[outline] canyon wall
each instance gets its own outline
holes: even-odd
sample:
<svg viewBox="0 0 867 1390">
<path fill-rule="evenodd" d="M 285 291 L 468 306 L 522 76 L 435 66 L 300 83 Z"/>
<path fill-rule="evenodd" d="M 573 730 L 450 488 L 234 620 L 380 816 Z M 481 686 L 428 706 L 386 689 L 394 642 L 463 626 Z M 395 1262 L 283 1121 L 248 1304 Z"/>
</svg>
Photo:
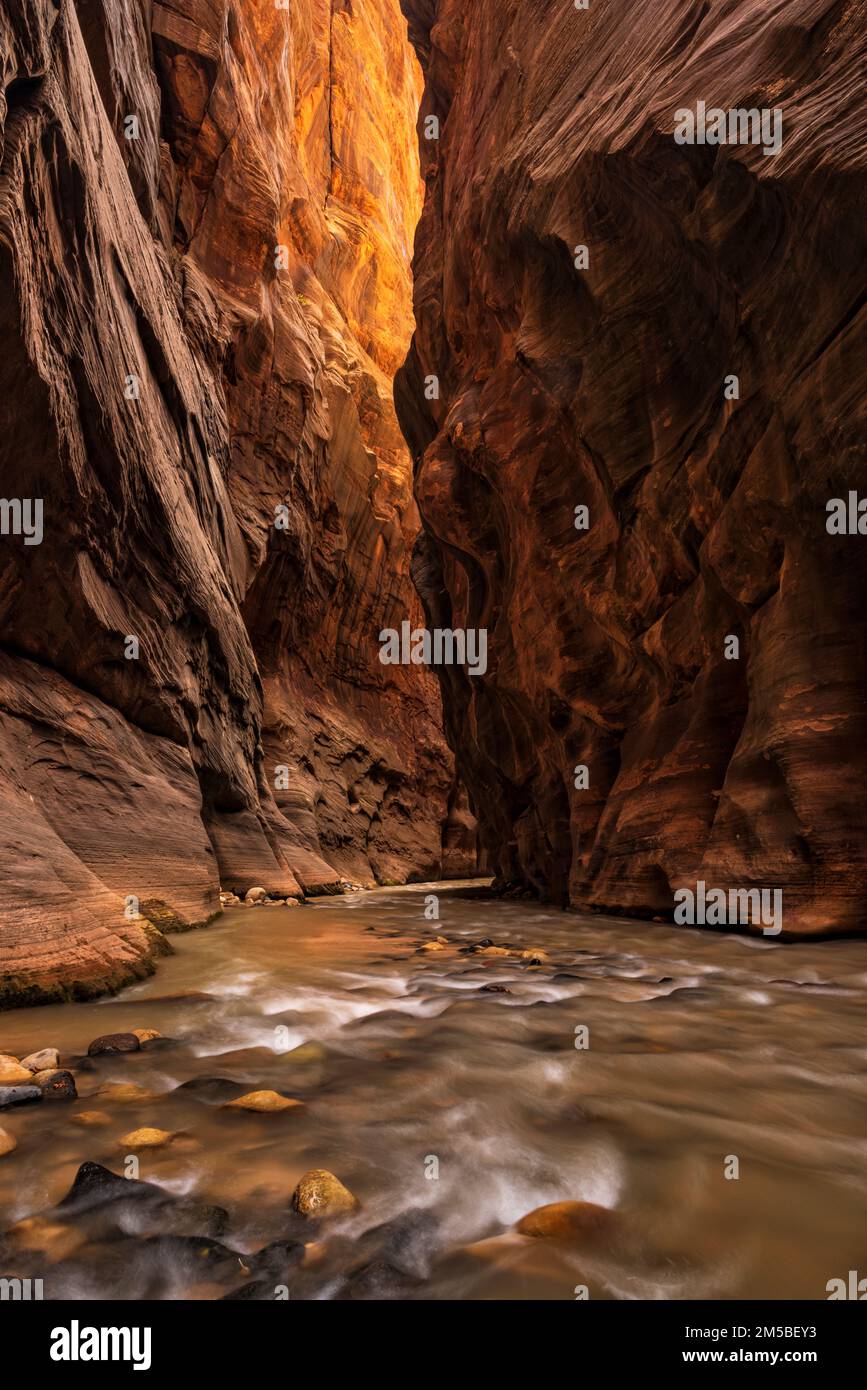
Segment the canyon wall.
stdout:
<svg viewBox="0 0 867 1390">
<path fill-rule="evenodd" d="M 862 931 L 867 835 L 867 707 L 865 703 L 865 535 L 829 534 L 827 504 L 867 485 L 864 456 L 867 117 L 863 100 L 867 15 L 863 0 L 590 2 L 583 10 L 564 0 L 401 0 L 426 78 L 419 135 L 427 194 L 414 257 L 416 338 L 396 385 L 397 411 L 415 458 L 415 492 L 424 525 L 413 566 L 430 625 L 488 629 L 488 673 L 441 669 L 447 731 L 499 878 L 585 910 L 671 917 L 675 890 L 707 885 L 782 890 L 784 934 Z M 781 110 L 783 147 L 769 156 L 753 144 L 676 143 L 675 112 L 708 107 Z"/>
<path fill-rule="evenodd" d="M 420 77 L 396 0 L 358 5 L 302 0 L 280 9 L 270 0 L 0 0 L 2 163 L 0 167 L 0 482 L 5 518 L 0 544 L 0 858 L 0 1000 L 10 1003 L 89 994 L 144 974 L 166 942 L 156 925 L 202 922 L 219 908 L 219 887 L 241 893 L 257 884 L 279 897 L 439 873 L 445 826 L 450 869 L 470 867 L 451 757 L 440 732 L 437 682 L 417 668 L 383 668 L 378 661 L 379 628 L 422 614 L 408 575 L 417 522 L 408 454 L 394 415 L 391 379 L 411 336 L 409 256 L 421 195 L 415 133 Z M 44 535 L 16 533 L 13 500 L 42 501 Z"/>
</svg>

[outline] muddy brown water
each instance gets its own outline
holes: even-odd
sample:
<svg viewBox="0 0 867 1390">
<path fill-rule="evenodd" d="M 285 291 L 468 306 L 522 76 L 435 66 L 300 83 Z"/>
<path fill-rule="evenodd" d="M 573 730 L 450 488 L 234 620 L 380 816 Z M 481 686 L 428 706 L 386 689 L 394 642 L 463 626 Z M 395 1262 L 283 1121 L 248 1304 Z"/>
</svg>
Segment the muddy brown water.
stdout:
<svg viewBox="0 0 867 1390">
<path fill-rule="evenodd" d="M 243 1288 L 261 1298 L 572 1298 L 585 1286 L 592 1299 L 825 1298 L 828 1280 L 867 1269 L 867 942 L 798 944 L 564 914 L 531 904 L 470 898 L 445 887 L 416 886 L 354 895 L 308 907 L 236 909 L 205 930 L 173 939 L 175 951 L 152 979 L 106 1001 L 0 1014 L 0 1051 L 20 1056 L 45 1045 L 78 1056 L 99 1033 L 155 1027 L 175 1045 L 92 1061 L 76 1071 L 80 1099 L 7 1109 L 0 1119 L 19 1147 L 0 1161 L 0 1232 L 25 1222 L 0 1245 L 0 1274 L 43 1277 L 45 1298 L 219 1298 Z M 174 1196 L 220 1206 L 229 1214 L 217 1259 L 166 1236 L 159 1220 L 136 1222 L 122 1202 L 102 1222 L 53 1210 L 87 1159 L 125 1173 L 124 1135 L 145 1125 L 181 1135 L 164 1149 L 140 1152 L 138 1176 Z M 617 1212 L 610 1228 L 578 1242 L 517 1236 L 513 1223 L 537 1206 L 564 1200 L 592 1201 Z M 362 1203 L 353 1216 L 313 1230 L 289 1210 L 299 1176 L 314 1167 L 334 1171 Z M 232 1094 L 270 1088 L 305 1103 L 281 1114 L 236 1113 L 217 1103 Z M 278 1240 L 305 1242 L 289 1259 L 251 1277 L 252 1252 Z M 532 960 L 463 951 L 483 939 L 538 954 Z M 148 1097 L 119 1104 L 103 1086 L 136 1082 Z M 426 897 L 439 895 L 440 921 L 424 919 Z M 418 945 L 439 935 L 450 944 L 421 954 Z M 74 1117 L 93 1110 L 103 1121 L 86 1127 Z M 235 1085 L 185 1086 L 211 1078 Z"/>
</svg>

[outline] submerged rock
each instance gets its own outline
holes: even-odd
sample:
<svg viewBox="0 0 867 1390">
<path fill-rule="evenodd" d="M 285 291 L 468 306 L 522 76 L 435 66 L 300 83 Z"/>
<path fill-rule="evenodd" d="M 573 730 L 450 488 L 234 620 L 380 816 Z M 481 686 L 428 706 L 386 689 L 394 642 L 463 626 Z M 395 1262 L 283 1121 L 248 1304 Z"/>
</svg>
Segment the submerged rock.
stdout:
<svg viewBox="0 0 867 1390">
<path fill-rule="evenodd" d="M 71 1188 L 57 1206 L 57 1210 L 64 1211 L 68 1209 L 80 1212 L 105 1203 L 117 1200 L 153 1200 L 166 1196 L 151 1184 L 123 1177 L 93 1161 L 86 1161 L 78 1169 Z"/>
<path fill-rule="evenodd" d="M 308 1041 L 293 1049 L 285 1055 L 287 1061 L 304 1064 L 324 1061 L 328 1055 L 324 1046 L 316 1041 Z"/>
<path fill-rule="evenodd" d="M 300 1180 L 292 1196 L 292 1208 L 298 1214 L 311 1219 L 318 1219 L 348 1214 L 358 1209 L 361 1204 L 335 1175 L 327 1170 L 309 1170 Z"/>
<path fill-rule="evenodd" d="M 225 1103 L 220 1107 L 225 1110 L 241 1110 L 262 1113 L 276 1113 L 303 1106 L 304 1102 L 294 1099 L 285 1097 L 271 1090 L 260 1090 L 246 1094 Z"/>
<path fill-rule="evenodd" d="M 407 1290 L 418 1282 L 405 1272 L 398 1269 L 384 1260 L 374 1260 L 355 1271 L 348 1279 L 345 1293 L 350 1299 L 369 1300 L 398 1299 L 405 1296 Z"/>
<path fill-rule="evenodd" d="M 222 1235 L 228 1226 L 228 1213 L 222 1208 L 175 1196 L 153 1183 L 120 1176 L 96 1162 L 88 1161 L 80 1166 L 70 1190 L 55 1208 L 57 1212 L 79 1217 L 96 1213 L 103 1218 L 101 1230 L 141 1234 L 178 1235 L 213 1238 Z"/>
<path fill-rule="evenodd" d="M 273 1241 L 253 1255 L 244 1257 L 245 1263 L 249 1270 L 260 1278 L 271 1277 L 279 1283 L 287 1273 L 303 1261 L 305 1256 L 305 1247 L 303 1242 L 291 1239 Z"/>
<path fill-rule="evenodd" d="M 141 1046 L 138 1036 L 133 1032 L 102 1035 L 91 1042 L 88 1048 L 88 1056 L 112 1055 L 139 1051 Z"/>
<path fill-rule="evenodd" d="M 259 1279 L 247 1283 L 221 1296 L 220 1301 L 275 1301 L 276 1291 L 274 1282 L 264 1279 Z"/>
<path fill-rule="evenodd" d="M 67 1259 L 87 1242 L 87 1234 L 75 1225 L 36 1215 L 21 1220 L 2 1235 L 3 1250 L 14 1252 L 24 1251 L 38 1254 L 53 1263 Z"/>
<path fill-rule="evenodd" d="M 8 1132 L 0 1127 L 0 1158 L 17 1149 L 17 1140 Z"/>
<path fill-rule="evenodd" d="M 522 1235 L 539 1238 L 553 1238 L 576 1241 L 595 1238 L 613 1230 L 617 1221 L 616 1213 L 610 1209 L 592 1203 L 579 1201 L 563 1201 L 542 1206 L 530 1212 L 516 1223 L 515 1230 Z"/>
<path fill-rule="evenodd" d="M 357 1243 L 363 1257 L 369 1254 L 368 1267 L 381 1261 L 393 1272 L 417 1280 L 424 1280 L 428 1275 L 441 1241 L 441 1222 L 433 1211 L 423 1208 L 410 1208 L 391 1220 L 373 1228 L 365 1233 Z"/>
<path fill-rule="evenodd" d="M 189 1277 L 204 1272 L 210 1277 L 226 1277 L 242 1270 L 245 1257 L 235 1250 L 216 1240 L 199 1236 L 163 1234 L 141 1238 L 137 1243 L 137 1258 L 154 1261 L 157 1266 L 170 1265 L 173 1273 L 186 1273 Z"/>
<path fill-rule="evenodd" d="M 121 1104 L 136 1103 L 157 1099 L 157 1094 L 136 1083 L 121 1083 L 107 1083 L 98 1089 L 97 1095 L 104 1101 Z"/>
<path fill-rule="evenodd" d="M 125 1151 L 163 1147 L 171 1143 L 178 1135 L 174 1132 L 170 1132 L 155 1128 L 144 1127 L 128 1133 L 119 1140 L 117 1147 Z"/>
<path fill-rule="evenodd" d="M 106 1112 L 95 1110 L 89 1111 L 82 1111 L 70 1117 L 73 1122 L 80 1125 L 85 1128 L 90 1127 L 99 1127 L 111 1123 L 111 1118 Z"/>
<path fill-rule="evenodd" d="M 242 1084 L 224 1077 L 195 1077 L 183 1083 L 176 1088 L 178 1092 L 188 1092 L 196 1099 L 208 1104 L 219 1105 L 235 1097 L 245 1089 Z"/>
</svg>

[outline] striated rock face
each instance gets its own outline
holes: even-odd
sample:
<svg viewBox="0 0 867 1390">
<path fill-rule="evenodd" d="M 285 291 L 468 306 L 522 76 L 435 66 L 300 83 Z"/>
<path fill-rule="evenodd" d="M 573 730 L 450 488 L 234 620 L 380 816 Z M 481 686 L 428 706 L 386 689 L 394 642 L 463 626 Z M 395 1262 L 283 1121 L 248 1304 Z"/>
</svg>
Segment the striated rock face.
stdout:
<svg viewBox="0 0 867 1390">
<path fill-rule="evenodd" d="M 414 127 L 421 83 L 396 0 L 356 6 L 309 0 L 278 10 L 271 0 L 0 0 L 2 163 L 0 167 L 0 491 L 5 500 L 42 501 L 42 544 L 31 544 L 6 508 L 0 545 L 0 756 L 2 763 L 0 998 L 10 1003 L 113 987 L 150 969 L 165 923 L 200 922 L 219 908 L 219 886 L 242 893 L 255 884 L 280 895 L 438 873 L 454 789 L 452 762 L 438 729 L 438 687 L 416 668 L 383 668 L 378 661 L 378 629 L 421 614 L 408 573 L 417 522 L 407 453 L 394 416 L 390 380 L 410 337 L 409 246 L 421 199 Z"/>
<path fill-rule="evenodd" d="M 488 628 L 488 674 L 472 677 L 455 667 L 441 671 L 448 733 L 498 873 L 581 909 L 669 915 L 675 890 L 692 884 L 782 889 L 784 932 L 822 934 L 863 929 L 867 796 L 864 621 L 867 536 L 828 534 L 826 503 L 867 485 L 864 461 L 865 118 L 859 92 L 867 46 L 864 6 L 854 0 L 727 1 L 719 5 L 591 0 L 584 12 L 563 0 L 401 0 L 427 77 L 422 113 L 440 118 L 441 139 L 421 141 L 427 193 L 414 261 L 417 335 L 396 389 L 399 415 L 416 460 L 416 495 L 424 526 L 414 568 L 431 625 Z M 773 156 L 752 145 L 677 144 L 676 111 L 707 107 L 781 109 L 784 144 Z M 425 399 L 424 379 L 438 376 L 440 399 Z"/>
</svg>

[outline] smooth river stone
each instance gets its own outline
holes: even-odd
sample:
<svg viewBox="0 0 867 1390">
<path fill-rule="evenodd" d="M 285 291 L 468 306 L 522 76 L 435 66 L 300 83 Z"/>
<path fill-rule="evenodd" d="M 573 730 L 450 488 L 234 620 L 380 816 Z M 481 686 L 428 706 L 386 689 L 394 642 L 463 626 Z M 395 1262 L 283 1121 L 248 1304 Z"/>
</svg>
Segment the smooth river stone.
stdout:
<svg viewBox="0 0 867 1390">
<path fill-rule="evenodd" d="M 227 1110 L 238 1110 L 262 1113 L 276 1113 L 303 1106 L 304 1102 L 299 1100 L 285 1097 L 271 1090 L 261 1090 L 248 1093 L 225 1103 L 220 1108 Z"/>
</svg>

